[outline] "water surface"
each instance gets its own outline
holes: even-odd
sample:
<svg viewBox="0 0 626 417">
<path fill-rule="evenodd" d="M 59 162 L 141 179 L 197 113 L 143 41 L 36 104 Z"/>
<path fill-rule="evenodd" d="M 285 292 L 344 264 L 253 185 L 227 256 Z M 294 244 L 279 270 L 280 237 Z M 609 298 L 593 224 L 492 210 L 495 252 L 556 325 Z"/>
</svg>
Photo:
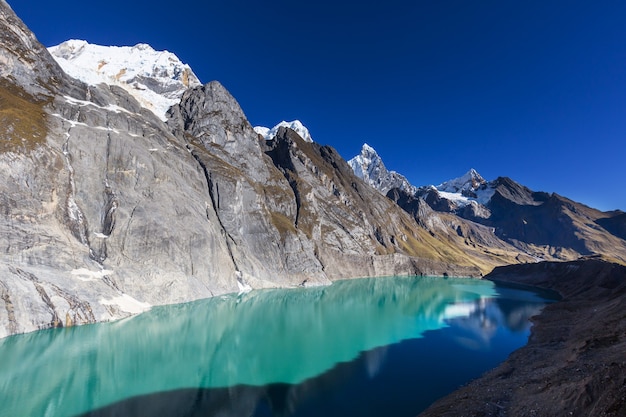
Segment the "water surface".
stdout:
<svg viewBox="0 0 626 417">
<path fill-rule="evenodd" d="M 147 313 L 117 322 L 42 331 L 0 340 L 0 415 L 23 416 L 151 416 L 231 415 L 236 416 L 336 416 L 416 415 L 433 401 L 501 362 L 513 350 L 526 343 L 530 316 L 538 313 L 547 301 L 535 292 L 497 286 L 482 280 L 420 277 L 391 277 L 340 281 L 328 287 L 255 291 L 178 305 L 156 307 Z"/>
</svg>

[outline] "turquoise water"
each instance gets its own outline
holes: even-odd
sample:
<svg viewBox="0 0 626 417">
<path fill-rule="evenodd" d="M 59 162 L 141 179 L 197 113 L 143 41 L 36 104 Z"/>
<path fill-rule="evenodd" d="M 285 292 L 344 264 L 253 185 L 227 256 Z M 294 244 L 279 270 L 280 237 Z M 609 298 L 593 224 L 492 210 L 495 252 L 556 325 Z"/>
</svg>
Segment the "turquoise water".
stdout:
<svg viewBox="0 0 626 417">
<path fill-rule="evenodd" d="M 316 414 L 317 406 L 333 404 L 319 392 L 347 390 L 360 398 L 358 387 L 385 373 L 391 374 L 386 386 L 413 384 L 420 375 L 407 376 L 394 380 L 394 376 L 415 361 L 413 353 L 422 348 L 420 359 L 446 350 L 445 343 L 460 346 L 469 352 L 485 352 L 489 360 L 460 383 L 477 376 L 503 359 L 512 351 L 526 342 L 529 325 L 527 319 L 545 304 L 545 300 L 532 292 L 497 287 L 489 281 L 422 277 L 390 277 L 341 281 L 328 287 L 253 291 L 246 294 L 224 296 L 186 304 L 157 307 L 146 313 L 117 322 L 43 331 L 0 340 L 0 416 L 72 416 L 100 409 L 95 415 L 138 415 L 136 409 L 147 410 L 157 406 L 158 415 L 197 415 L 181 411 L 191 403 L 203 408 L 201 415 L 217 414 L 214 404 L 218 399 L 222 415 L 306 415 L 303 410 Z M 290 404 L 290 413 L 266 412 L 263 401 L 284 402 L 281 395 L 299 400 Z M 307 386 L 307 402 L 295 393 Z M 165 404 L 179 404 L 169 414 L 165 413 Z M 396 361 L 398 370 L 388 369 L 383 364 Z M 337 375 L 349 383 L 336 385 Z M 442 345 L 430 346 L 440 337 Z M 470 369 L 480 359 L 471 359 Z M 447 363 L 438 363 L 435 373 Z M 245 410 L 238 411 L 241 406 L 249 403 Z"/>
</svg>

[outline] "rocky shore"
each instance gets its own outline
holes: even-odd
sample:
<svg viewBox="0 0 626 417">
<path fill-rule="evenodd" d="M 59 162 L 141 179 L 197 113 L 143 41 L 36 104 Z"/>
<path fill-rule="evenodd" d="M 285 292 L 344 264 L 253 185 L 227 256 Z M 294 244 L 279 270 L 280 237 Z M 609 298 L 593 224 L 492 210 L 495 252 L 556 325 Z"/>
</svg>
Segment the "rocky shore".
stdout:
<svg viewBox="0 0 626 417">
<path fill-rule="evenodd" d="M 598 259 L 588 259 L 562 263 L 550 262 L 499 267 L 485 277 L 490 280 L 539 287 L 556 291 L 562 296 L 561 300 L 546 307 L 541 314 L 533 318 L 534 325 L 527 345 L 511 354 L 507 360 L 495 369 L 433 404 L 420 417 L 443 416 L 626 416 L 626 267 Z"/>
</svg>

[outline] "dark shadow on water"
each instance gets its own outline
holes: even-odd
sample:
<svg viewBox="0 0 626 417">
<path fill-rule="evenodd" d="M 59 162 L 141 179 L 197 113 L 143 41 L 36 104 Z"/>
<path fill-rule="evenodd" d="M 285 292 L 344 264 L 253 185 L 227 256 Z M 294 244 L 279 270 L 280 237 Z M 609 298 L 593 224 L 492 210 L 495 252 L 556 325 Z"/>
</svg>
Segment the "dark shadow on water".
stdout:
<svg viewBox="0 0 626 417">
<path fill-rule="evenodd" d="M 558 301 L 562 299 L 561 295 L 557 292 L 553 290 L 540 288 L 519 283 L 496 280 L 491 280 L 495 285 L 495 291 L 501 296 L 505 297 L 510 294 L 514 296 L 514 299 L 519 300 L 528 299 L 526 300 L 540 301 L 542 300 L 552 302 Z M 521 294 L 526 294 L 526 297 L 525 297 Z"/>
<path fill-rule="evenodd" d="M 82 415 L 81 417 L 122 417 L 155 416 L 172 417 L 229 416 L 279 417 L 350 416 L 415 416 L 436 400 L 505 360 L 509 353 L 526 342 L 529 328 L 528 317 L 537 313 L 544 304 L 518 306 L 517 312 L 512 304 L 508 315 L 502 314 L 497 306 L 491 304 L 484 308 L 478 308 L 468 316 L 449 320 L 449 327 L 427 332 L 423 338 L 412 339 L 361 353 L 354 361 L 339 364 L 327 372 L 298 384 L 271 384 L 263 386 L 238 385 L 226 388 L 199 389 L 189 388 L 134 397 Z M 523 327 L 516 322 L 512 329 L 508 327 L 511 315 L 525 316 Z M 477 334 L 486 332 L 487 336 L 476 338 Z"/>
</svg>

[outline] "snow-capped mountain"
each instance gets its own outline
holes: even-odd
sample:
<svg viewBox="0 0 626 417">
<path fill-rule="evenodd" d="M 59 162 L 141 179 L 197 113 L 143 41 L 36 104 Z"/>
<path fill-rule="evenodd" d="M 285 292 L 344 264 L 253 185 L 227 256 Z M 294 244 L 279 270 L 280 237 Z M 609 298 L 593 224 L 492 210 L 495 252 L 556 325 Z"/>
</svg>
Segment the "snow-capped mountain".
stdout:
<svg viewBox="0 0 626 417">
<path fill-rule="evenodd" d="M 456 202 L 461 205 L 466 205 L 472 200 L 484 205 L 490 200 L 494 192 L 494 187 L 481 176 L 476 170 L 472 168 L 467 173 L 460 177 L 444 182 L 436 187 L 440 196 Z"/>
<path fill-rule="evenodd" d="M 487 182 L 476 170 L 472 168 L 467 173 L 462 176 L 445 182 L 436 187 L 438 190 L 448 192 L 454 192 L 452 193 L 467 191 L 474 191 Z"/>
<path fill-rule="evenodd" d="M 382 160 L 375 150 L 367 144 L 363 144 L 360 154 L 348 161 L 348 163 L 354 172 L 356 176 L 362 179 L 375 188 L 385 196 L 390 189 L 398 188 L 410 194 L 415 194 L 417 191 L 416 187 L 412 186 L 406 178 L 400 174 L 394 171 L 388 171 L 385 166 Z"/>
<path fill-rule="evenodd" d="M 263 136 L 267 140 L 271 140 L 275 136 L 278 131 L 279 127 L 285 127 L 289 128 L 293 130 L 301 136 L 305 141 L 310 142 L 314 142 L 308 130 L 299 120 L 295 120 L 290 122 L 282 121 L 270 129 L 270 128 L 259 126 L 254 127 L 255 132 Z"/>
<path fill-rule="evenodd" d="M 179 102 L 185 89 L 202 84 L 188 65 L 181 62 L 177 56 L 167 51 L 157 51 L 145 43 L 132 46 L 103 46 L 91 44 L 82 40 L 70 40 L 47 49 L 67 74 L 88 84 L 94 85 L 102 83 L 119 86 L 125 89 L 139 101 L 142 106 L 152 111 L 162 120 L 166 120 L 165 114 L 170 107 Z"/>
<path fill-rule="evenodd" d="M 369 184 L 385 195 L 391 190 L 396 188 L 411 196 L 423 198 L 431 204 L 437 206 L 434 202 L 443 199 L 448 202 L 443 205 L 453 211 L 469 205 L 477 206 L 475 211 L 486 212 L 477 205 L 483 206 L 488 203 L 495 190 L 495 185 L 487 181 L 474 169 L 470 169 L 467 173 L 460 177 L 444 182 L 438 186 L 430 185 L 417 187 L 413 185 L 402 175 L 394 171 L 388 171 L 379 155 L 370 145 L 364 144 L 360 154 L 348 161 L 355 174 Z"/>
</svg>

